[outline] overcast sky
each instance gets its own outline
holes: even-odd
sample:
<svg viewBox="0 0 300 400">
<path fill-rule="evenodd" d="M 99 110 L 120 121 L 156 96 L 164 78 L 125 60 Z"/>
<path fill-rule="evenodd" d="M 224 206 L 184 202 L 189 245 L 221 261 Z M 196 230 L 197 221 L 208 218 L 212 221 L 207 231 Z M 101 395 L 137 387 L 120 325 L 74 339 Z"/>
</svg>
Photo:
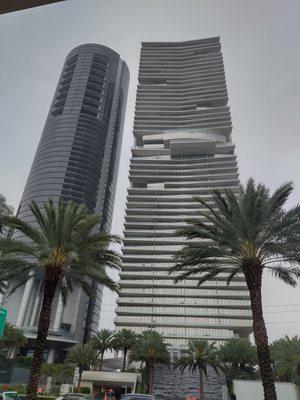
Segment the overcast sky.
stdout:
<svg viewBox="0 0 300 400">
<path fill-rule="evenodd" d="M 17 208 L 43 127 L 65 57 L 72 48 L 80 44 L 91 42 L 103 44 L 117 51 L 128 64 L 131 77 L 114 219 L 112 228 L 114 233 L 122 233 L 129 158 L 132 141 L 132 130 L 140 41 L 180 41 L 197 39 L 220 35 L 222 44 L 233 124 L 233 136 L 239 163 L 241 181 L 245 182 L 250 175 L 265 183 L 272 189 L 287 180 L 295 181 L 295 191 L 288 206 L 294 205 L 298 201 L 300 193 L 300 159 L 299 155 L 300 131 L 300 80 L 299 76 L 300 46 L 300 0 L 78 0 L 68 0 L 64 2 L 0 16 L 0 52 L 1 56 L 0 89 L 0 120 L 1 124 L 0 165 L 0 193 L 4 194 L 10 204 Z M 267 277 L 264 281 L 264 302 L 270 340 L 286 334 L 293 335 L 300 332 L 300 287 L 293 290 Z M 104 301 L 104 324 L 109 327 L 112 323 L 112 298 L 106 293 Z"/>
</svg>

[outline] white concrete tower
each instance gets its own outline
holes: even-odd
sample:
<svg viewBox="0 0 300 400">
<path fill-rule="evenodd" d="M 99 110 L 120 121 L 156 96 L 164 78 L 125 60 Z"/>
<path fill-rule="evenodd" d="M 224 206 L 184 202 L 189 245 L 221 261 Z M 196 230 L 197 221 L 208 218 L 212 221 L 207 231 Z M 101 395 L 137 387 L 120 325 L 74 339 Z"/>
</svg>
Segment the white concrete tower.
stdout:
<svg viewBox="0 0 300 400">
<path fill-rule="evenodd" d="M 196 279 L 190 279 L 180 284 L 174 285 L 174 276 L 168 275 L 168 269 L 173 263 L 173 254 L 185 244 L 185 238 L 174 236 L 174 231 L 183 226 L 186 219 L 195 216 L 199 204 L 194 200 L 194 196 L 200 196 L 209 201 L 214 189 L 230 188 L 239 191 L 238 169 L 231 137 L 232 128 L 220 41 L 217 37 L 207 39 L 176 43 L 142 43 L 138 81 L 134 128 L 135 145 L 132 151 L 130 170 L 130 186 L 128 190 L 123 253 L 123 268 L 121 274 L 121 292 L 118 302 L 116 325 L 118 330 L 125 327 L 139 332 L 150 328 L 158 330 L 175 349 L 185 345 L 188 338 L 200 338 L 220 341 L 237 336 L 247 336 L 251 330 L 251 314 L 248 291 L 244 279 L 240 275 L 228 288 L 223 275 L 197 288 Z"/>
</svg>

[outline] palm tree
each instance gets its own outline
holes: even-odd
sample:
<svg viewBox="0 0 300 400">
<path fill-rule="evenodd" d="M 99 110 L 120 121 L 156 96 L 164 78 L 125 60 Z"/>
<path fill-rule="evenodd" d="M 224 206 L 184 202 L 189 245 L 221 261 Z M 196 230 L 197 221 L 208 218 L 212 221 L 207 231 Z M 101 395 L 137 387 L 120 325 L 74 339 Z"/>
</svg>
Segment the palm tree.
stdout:
<svg viewBox="0 0 300 400">
<path fill-rule="evenodd" d="M 264 392 L 265 400 L 277 400 L 269 351 L 267 333 L 263 316 L 261 291 L 263 271 L 268 271 L 274 276 L 295 287 L 300 274 L 299 264 L 300 258 L 300 204 L 288 211 L 283 208 L 294 187 L 291 183 L 284 184 L 271 195 L 266 187 L 262 184 L 256 184 L 252 178 L 248 180 L 246 187 L 242 187 L 238 195 L 230 189 L 222 191 L 216 190 L 212 196 L 213 206 L 198 198 L 199 205 L 205 210 L 201 209 L 197 212 L 204 220 L 195 218 L 187 221 L 188 225 L 179 231 L 177 235 L 192 239 L 200 240 L 190 242 L 181 250 L 176 255 L 177 264 L 171 268 L 171 272 L 179 271 L 180 275 L 176 277 L 176 283 L 189 277 L 197 276 L 199 286 L 206 281 L 214 279 L 219 274 L 227 274 L 227 285 L 239 274 L 244 274 L 249 291 L 253 318 L 253 328 Z"/>
<path fill-rule="evenodd" d="M 93 346 L 97 351 L 100 356 L 99 363 L 98 367 L 100 372 L 102 370 L 103 362 L 104 355 L 107 350 L 111 350 L 113 347 L 113 332 L 107 329 L 103 329 L 98 332 L 97 332 L 96 336 L 92 338 L 91 342 Z"/>
<path fill-rule="evenodd" d="M 218 357 L 220 361 L 228 372 L 231 379 L 236 379 L 255 378 L 256 376 L 254 367 L 257 363 L 257 352 L 255 346 L 251 344 L 247 338 L 233 338 L 225 341 L 219 349 L 218 353 Z"/>
<path fill-rule="evenodd" d="M 290 381 L 292 381 L 296 384 L 300 384 L 300 337 L 296 335 L 290 339 L 287 335 L 285 337 L 273 342 L 270 348 L 271 352 L 271 358 L 272 358 L 276 376 L 279 378 L 284 378 Z"/>
<path fill-rule="evenodd" d="M 122 370 L 124 373 L 126 366 L 126 361 L 128 352 L 136 342 L 137 338 L 137 337 L 136 333 L 128 329 L 123 328 L 114 334 L 113 341 L 113 345 L 114 349 L 118 351 L 121 350 L 123 351 L 123 365 Z"/>
<path fill-rule="evenodd" d="M 0 339 L 0 365 L 2 364 L 5 358 L 15 358 L 17 354 L 19 348 L 25 347 L 27 343 L 27 339 L 24 335 L 22 331 L 7 321 L 4 328 L 3 335 Z"/>
<path fill-rule="evenodd" d="M 226 380 L 230 395 L 234 394 L 233 393 L 233 380 L 236 379 L 251 379 L 255 380 L 259 378 L 256 370 L 257 360 L 257 352 L 255 346 L 251 344 L 247 338 L 232 338 L 225 341 L 219 349 L 218 354 L 218 358 L 223 367 L 223 371 L 225 372 Z"/>
<path fill-rule="evenodd" d="M 9 353 L 8 357 L 10 358 L 14 358 L 15 357 L 10 357 L 10 354 L 16 356 L 19 348 L 25 347 L 27 343 L 27 338 L 24 336 L 23 332 L 12 324 L 6 321 L 5 325 L 3 335 L 0 340 L 0 347 L 9 349 Z"/>
<path fill-rule="evenodd" d="M 66 358 L 66 363 L 75 364 L 79 369 L 79 374 L 76 392 L 80 392 L 82 376 L 83 371 L 89 369 L 90 365 L 94 365 L 97 361 L 97 353 L 91 343 L 87 343 L 82 345 L 78 344 L 70 349 Z"/>
<path fill-rule="evenodd" d="M 115 252 L 107 249 L 110 243 L 119 242 L 119 238 L 98 231 L 100 216 L 88 214 L 86 206 L 73 203 L 65 203 L 60 201 L 56 206 L 51 200 L 40 208 L 34 203 L 29 207 L 35 220 L 33 224 L 29 224 L 12 215 L 3 217 L 4 223 L 10 228 L 20 231 L 24 235 L 24 240 L 18 240 L 12 237 L 0 238 L 0 281 L 4 278 L 11 281 L 18 275 L 22 284 L 36 276 L 42 279 L 43 298 L 38 323 L 38 329 L 33 360 L 26 392 L 26 400 L 32 400 L 36 399 L 39 380 L 51 315 L 51 307 L 56 292 L 60 291 L 64 303 L 66 303 L 68 292 L 73 290 L 74 285 L 78 285 L 90 297 L 94 295 L 92 288 L 92 281 L 97 282 L 117 292 L 118 286 L 106 275 L 106 267 L 118 268 L 120 264 L 120 258 Z"/>
<path fill-rule="evenodd" d="M 217 375 L 219 375 L 219 371 L 222 367 L 218 360 L 217 355 L 217 351 L 214 343 L 209 343 L 205 340 L 189 340 L 188 343 L 187 348 L 185 351 L 185 355 L 179 358 L 175 364 L 174 369 L 179 368 L 182 374 L 187 367 L 191 373 L 195 373 L 198 369 L 200 380 L 200 400 L 205 400 L 205 392 L 204 388 L 205 376 L 207 376 L 207 367 L 209 366 L 213 368 Z"/>
<path fill-rule="evenodd" d="M 162 364 L 169 365 L 170 361 L 170 358 L 166 343 L 165 343 L 163 338 L 158 332 L 151 330 L 145 330 L 142 334 L 138 336 L 136 343 L 132 346 L 130 355 L 129 356 L 129 363 L 136 362 L 141 362 L 141 367 L 144 363 L 146 368 L 147 386 L 147 393 L 151 395 L 152 391 L 153 369 L 156 364 Z"/>
</svg>

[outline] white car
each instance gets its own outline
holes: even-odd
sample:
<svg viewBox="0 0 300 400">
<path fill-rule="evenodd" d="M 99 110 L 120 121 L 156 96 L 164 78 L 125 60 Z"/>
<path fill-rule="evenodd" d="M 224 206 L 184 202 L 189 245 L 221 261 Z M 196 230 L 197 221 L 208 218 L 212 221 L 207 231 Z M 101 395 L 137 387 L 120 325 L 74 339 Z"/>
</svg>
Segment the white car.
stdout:
<svg viewBox="0 0 300 400">
<path fill-rule="evenodd" d="M 0 400 L 20 400 L 20 397 L 19 397 L 17 392 L 11 391 L 4 391 L 0 393 Z"/>
</svg>

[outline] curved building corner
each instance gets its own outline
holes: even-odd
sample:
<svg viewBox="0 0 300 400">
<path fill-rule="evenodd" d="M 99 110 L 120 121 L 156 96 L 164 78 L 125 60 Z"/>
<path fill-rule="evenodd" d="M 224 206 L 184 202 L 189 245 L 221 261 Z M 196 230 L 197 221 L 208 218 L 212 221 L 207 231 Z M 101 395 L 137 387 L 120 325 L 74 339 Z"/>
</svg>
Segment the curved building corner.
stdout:
<svg viewBox="0 0 300 400">
<path fill-rule="evenodd" d="M 109 231 L 111 226 L 118 171 L 129 82 L 129 72 L 126 64 L 114 50 L 98 44 L 84 44 L 73 49 L 66 58 L 33 162 L 19 207 L 18 216 L 28 222 L 33 221 L 29 208 L 33 200 L 40 206 L 51 198 L 55 201 L 62 199 L 86 204 L 91 213 L 98 213 L 102 215 L 100 230 Z M 96 296 L 93 302 L 89 301 L 78 287 L 71 295 L 63 311 L 57 295 L 54 304 L 48 344 L 50 355 L 52 348 L 61 348 L 88 338 L 98 329 L 102 294 L 102 289 L 95 284 Z M 38 295 L 40 282 L 32 279 L 12 295 L 7 303 L 9 320 L 26 331 L 28 337 L 34 339 L 41 300 Z"/>
</svg>

